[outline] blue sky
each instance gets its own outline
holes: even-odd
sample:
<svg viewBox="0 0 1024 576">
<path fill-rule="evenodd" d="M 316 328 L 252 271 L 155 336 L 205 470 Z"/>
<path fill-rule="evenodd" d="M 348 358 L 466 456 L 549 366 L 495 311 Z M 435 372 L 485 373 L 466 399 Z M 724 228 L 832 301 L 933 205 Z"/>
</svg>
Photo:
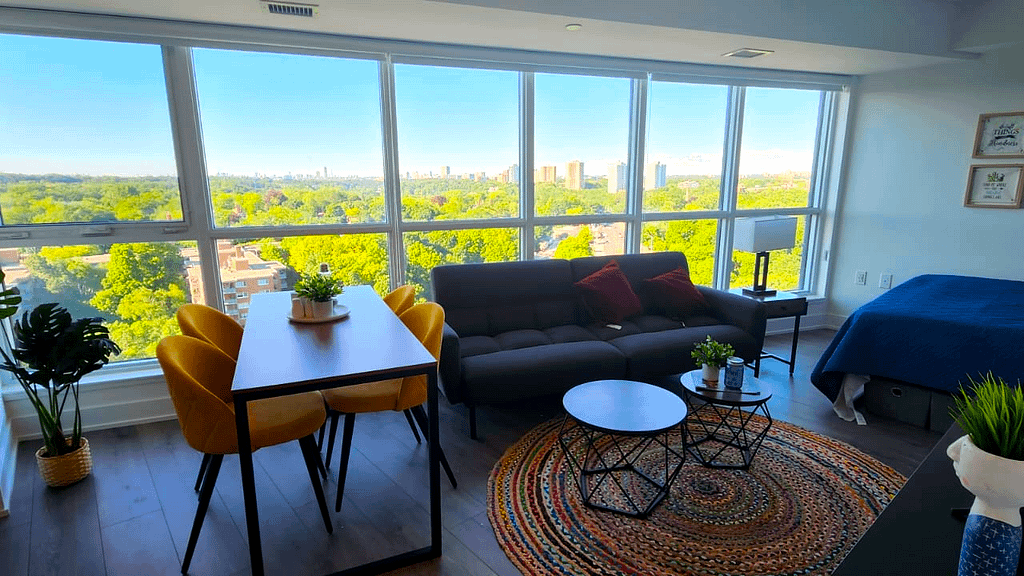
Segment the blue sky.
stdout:
<svg viewBox="0 0 1024 576">
<path fill-rule="evenodd" d="M 163 175 L 176 174 L 160 48 L 155 46 L 8 35 L 0 35 L 0 172 Z M 382 172 L 378 67 L 377 61 L 200 49 L 195 49 L 194 59 L 208 169 L 211 174 L 315 174 L 379 176 Z M 444 164 L 455 174 L 484 171 L 491 177 L 518 161 L 518 73 L 507 71 L 395 65 L 400 171 L 437 173 Z M 535 164 L 556 166 L 561 177 L 569 160 L 582 160 L 586 175 L 606 175 L 608 162 L 626 160 L 630 87 L 628 79 L 538 73 L 535 78 Z M 720 172 L 726 98 L 726 87 L 653 82 L 649 95 L 648 160 L 669 164 L 668 174 Z M 740 172 L 807 170 L 816 126 L 818 92 L 749 88 L 747 96 Z"/>
</svg>

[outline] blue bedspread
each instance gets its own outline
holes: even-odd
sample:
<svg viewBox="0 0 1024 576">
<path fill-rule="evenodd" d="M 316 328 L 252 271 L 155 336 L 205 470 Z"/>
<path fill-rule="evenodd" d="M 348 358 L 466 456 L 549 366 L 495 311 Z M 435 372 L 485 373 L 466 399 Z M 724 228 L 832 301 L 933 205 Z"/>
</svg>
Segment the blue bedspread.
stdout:
<svg viewBox="0 0 1024 576">
<path fill-rule="evenodd" d="M 879 376 L 907 382 L 929 388 L 953 392 L 970 376 L 991 371 L 1011 384 L 1024 379 L 1024 282 L 948 275 L 922 275 L 909 280 L 857 309 L 845 322 L 811 373 L 811 382 L 834 402 L 840 390 L 844 373 Z"/>
</svg>

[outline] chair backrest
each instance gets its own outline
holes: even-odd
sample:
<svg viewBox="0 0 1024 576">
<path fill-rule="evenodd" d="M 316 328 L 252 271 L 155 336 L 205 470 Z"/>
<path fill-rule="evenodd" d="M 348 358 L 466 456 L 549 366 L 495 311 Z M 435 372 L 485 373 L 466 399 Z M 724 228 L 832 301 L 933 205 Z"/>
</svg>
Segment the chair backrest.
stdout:
<svg viewBox="0 0 1024 576">
<path fill-rule="evenodd" d="M 388 305 L 395 314 L 400 316 L 406 311 L 413 306 L 415 295 L 415 287 L 411 285 L 403 285 L 383 297 L 384 302 Z"/>
<path fill-rule="evenodd" d="M 230 389 L 235 369 L 235 362 L 216 347 L 196 338 L 176 335 L 164 338 L 158 343 L 156 351 L 158 360 L 163 371 L 182 432 L 188 444 L 195 449 L 207 454 L 228 454 L 237 452 L 237 437 Z"/>
<path fill-rule="evenodd" d="M 421 342 L 426 349 L 437 359 L 439 358 L 445 317 L 443 308 L 438 304 L 430 302 L 415 305 L 399 316 L 407 327 Z M 403 410 L 427 402 L 427 379 L 426 374 L 404 378 L 397 403 L 396 410 Z"/>
<path fill-rule="evenodd" d="M 237 360 L 243 333 L 243 327 L 228 315 L 208 306 L 190 303 L 180 307 L 176 314 L 177 321 L 184 335 L 202 340 L 214 346 L 233 359 Z"/>
</svg>

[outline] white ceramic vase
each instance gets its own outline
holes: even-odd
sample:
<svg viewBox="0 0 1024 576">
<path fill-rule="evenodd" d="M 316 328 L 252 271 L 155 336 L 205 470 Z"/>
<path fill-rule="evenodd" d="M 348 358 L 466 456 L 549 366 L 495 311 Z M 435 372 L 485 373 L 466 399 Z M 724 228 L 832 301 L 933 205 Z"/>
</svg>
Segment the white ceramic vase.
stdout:
<svg viewBox="0 0 1024 576">
<path fill-rule="evenodd" d="M 702 380 L 708 383 L 713 387 L 717 386 L 719 379 L 720 369 L 719 367 L 706 364 L 702 364 Z"/>
<path fill-rule="evenodd" d="M 947 449 L 947 454 L 953 461 L 954 468 L 963 486 L 976 497 L 966 522 L 958 572 L 959 576 L 1011 576 L 1015 574 L 1021 550 L 1022 525 L 1020 507 L 1024 505 L 1024 461 L 1011 460 L 983 451 L 975 445 L 969 436 L 965 435 L 952 443 Z"/>
<path fill-rule="evenodd" d="M 310 316 L 313 318 L 325 318 L 332 315 L 334 303 L 332 299 L 323 302 L 317 301 L 310 301 L 311 312 Z"/>
</svg>

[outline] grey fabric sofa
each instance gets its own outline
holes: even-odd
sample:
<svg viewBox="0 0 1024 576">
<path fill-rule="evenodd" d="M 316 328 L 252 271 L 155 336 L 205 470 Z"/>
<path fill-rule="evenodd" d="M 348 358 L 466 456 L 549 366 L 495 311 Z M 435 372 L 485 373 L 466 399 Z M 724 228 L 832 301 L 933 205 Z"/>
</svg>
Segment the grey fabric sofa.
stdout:
<svg viewBox="0 0 1024 576">
<path fill-rule="evenodd" d="M 734 346 L 737 355 L 751 362 L 761 353 L 766 325 L 765 307 L 757 301 L 710 288 L 698 287 L 711 309 L 706 314 L 675 320 L 648 312 L 641 281 L 688 265 L 679 251 L 618 256 L 439 266 L 432 270 L 433 299 L 445 309 L 446 321 L 439 366 L 440 384 L 450 403 L 466 403 L 470 412 L 470 435 L 476 439 L 476 406 L 561 393 L 578 384 L 597 379 L 629 379 L 649 382 L 696 368 L 690 354 L 694 345 L 708 337 Z M 619 330 L 594 321 L 574 283 L 595 272 L 614 258 L 645 306 L 645 313 L 621 321 Z"/>
</svg>

